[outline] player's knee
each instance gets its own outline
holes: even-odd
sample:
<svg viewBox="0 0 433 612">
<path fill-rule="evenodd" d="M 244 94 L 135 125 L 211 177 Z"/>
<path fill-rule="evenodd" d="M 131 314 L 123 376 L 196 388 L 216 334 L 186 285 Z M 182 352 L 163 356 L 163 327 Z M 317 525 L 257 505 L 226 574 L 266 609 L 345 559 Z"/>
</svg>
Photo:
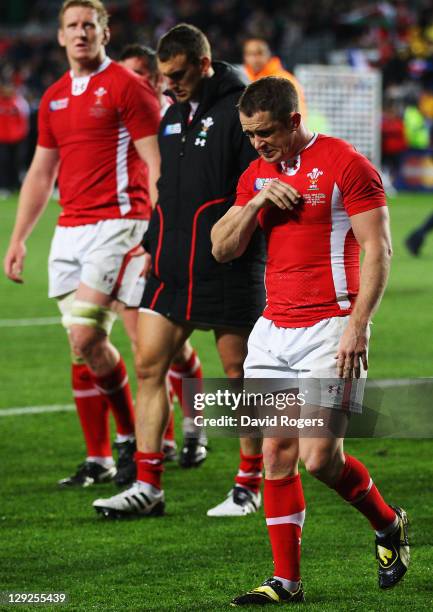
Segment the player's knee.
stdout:
<svg viewBox="0 0 433 612">
<path fill-rule="evenodd" d="M 76 300 L 74 294 L 71 294 L 59 301 L 59 306 L 62 313 L 62 322 L 64 326 L 68 331 L 73 352 L 77 356 L 88 360 L 93 358 L 98 351 L 103 350 L 103 346 L 107 342 L 107 338 L 110 333 L 116 317 L 116 314 L 107 307 L 94 304 L 86 301 Z"/>
<path fill-rule="evenodd" d="M 338 456 L 323 450 L 312 450 L 301 456 L 302 460 L 308 473 L 315 477 L 317 479 L 327 483 L 334 481 L 340 470 L 340 465 L 338 461 Z"/>
<path fill-rule="evenodd" d="M 296 473 L 298 458 L 297 440 L 288 440 L 280 438 L 265 438 L 263 444 L 263 457 L 265 470 L 267 478 L 283 477 Z"/>
<path fill-rule="evenodd" d="M 138 346 L 134 358 L 136 375 L 139 383 L 150 382 L 157 385 L 161 384 L 165 384 L 168 368 L 164 366 L 163 360 L 154 359 L 146 350 L 142 351 Z"/>
<path fill-rule="evenodd" d="M 94 328 L 78 325 L 70 325 L 69 332 L 70 342 L 75 355 L 84 359 L 90 359 L 94 352 L 98 350 L 98 346 L 101 342 L 106 341 L 106 336 L 101 334 L 101 332 Z"/>
</svg>

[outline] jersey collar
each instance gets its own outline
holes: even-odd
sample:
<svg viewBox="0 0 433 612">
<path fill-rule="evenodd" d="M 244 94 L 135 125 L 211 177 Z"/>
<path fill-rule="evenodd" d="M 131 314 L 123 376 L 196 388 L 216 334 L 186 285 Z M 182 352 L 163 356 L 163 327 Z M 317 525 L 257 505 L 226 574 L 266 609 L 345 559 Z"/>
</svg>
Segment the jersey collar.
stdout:
<svg viewBox="0 0 433 612">
<path fill-rule="evenodd" d="M 89 79 L 97 74 L 98 74 L 104 70 L 111 64 L 112 60 L 107 56 L 106 56 L 102 63 L 101 63 L 96 71 L 84 77 L 79 77 L 75 76 L 72 70 L 72 68 L 69 72 L 71 79 Z"/>
<path fill-rule="evenodd" d="M 88 75 L 81 77 L 74 76 L 72 68 L 69 73 L 72 81 L 72 96 L 78 96 L 85 92 L 90 81 L 92 77 L 100 73 L 106 69 L 110 65 L 112 61 L 107 55 L 96 71 Z"/>
<path fill-rule="evenodd" d="M 301 165 L 301 153 L 313 145 L 317 139 L 318 133 L 314 132 L 313 136 L 307 144 L 298 152 L 296 156 L 288 160 L 281 161 L 278 165 L 281 172 L 289 176 L 296 174 L 299 170 Z"/>
</svg>

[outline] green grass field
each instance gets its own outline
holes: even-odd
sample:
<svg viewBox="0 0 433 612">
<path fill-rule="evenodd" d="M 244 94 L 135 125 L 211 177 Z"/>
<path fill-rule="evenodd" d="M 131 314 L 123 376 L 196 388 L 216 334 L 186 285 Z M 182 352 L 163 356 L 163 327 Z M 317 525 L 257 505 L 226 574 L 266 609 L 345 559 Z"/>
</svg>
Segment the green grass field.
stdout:
<svg viewBox="0 0 433 612">
<path fill-rule="evenodd" d="M 83 458 L 83 444 L 74 412 L 0 417 L 1 446 L 0 451 L 0 591 L 68 592 L 70 610 L 228 611 L 228 600 L 272 574 L 271 556 L 262 512 L 242 519 L 209 519 L 205 511 L 226 496 L 237 464 L 237 440 L 213 438 L 208 461 L 198 470 L 186 472 L 171 464 L 166 471 L 167 514 L 164 518 L 122 522 L 107 522 L 97 519 L 90 504 L 95 497 L 112 495 L 111 484 L 88 490 L 57 490 L 56 480 L 69 474 Z M 412 523 L 412 564 L 407 578 L 392 592 L 378 592 L 373 537 L 364 518 L 308 475 L 303 479 L 308 512 L 303 537 L 303 572 L 308 610 L 337 610 L 384 611 L 401 609 L 424 610 L 433 608 L 432 589 L 432 440 L 349 440 L 345 448 L 365 462 L 388 500 L 403 505 Z M 64 334 L 61 326 L 12 326 L 5 320 L 57 316 L 56 305 L 46 297 L 46 257 L 58 207 L 52 203 L 29 242 L 24 286 L 16 286 L 0 276 L 1 395 L 0 408 L 71 403 L 69 384 L 69 357 Z M 406 233 L 433 209 L 430 196 L 404 195 L 391 202 L 395 255 L 389 288 L 374 323 L 369 374 L 375 378 L 432 377 L 433 361 L 433 235 L 419 259 L 412 259 L 401 244 Z M 193 337 L 207 377 L 222 376 L 211 334 L 197 333 Z M 0 245 L 4 254 L 15 213 L 15 200 L 0 201 Z M 132 367 L 130 348 L 119 323 L 112 337 Z"/>
</svg>

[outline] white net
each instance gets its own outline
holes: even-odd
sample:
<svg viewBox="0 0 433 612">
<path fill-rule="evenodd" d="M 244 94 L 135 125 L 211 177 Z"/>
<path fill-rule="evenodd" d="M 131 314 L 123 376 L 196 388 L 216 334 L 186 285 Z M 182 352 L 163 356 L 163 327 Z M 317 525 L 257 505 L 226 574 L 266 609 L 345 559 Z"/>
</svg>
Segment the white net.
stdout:
<svg viewBox="0 0 433 612">
<path fill-rule="evenodd" d="M 308 110 L 308 125 L 311 129 L 346 140 L 352 144 L 379 168 L 381 159 L 381 73 L 375 70 L 357 71 L 350 67 L 345 66 L 297 65 L 295 72 L 297 77 L 303 86 Z"/>
</svg>

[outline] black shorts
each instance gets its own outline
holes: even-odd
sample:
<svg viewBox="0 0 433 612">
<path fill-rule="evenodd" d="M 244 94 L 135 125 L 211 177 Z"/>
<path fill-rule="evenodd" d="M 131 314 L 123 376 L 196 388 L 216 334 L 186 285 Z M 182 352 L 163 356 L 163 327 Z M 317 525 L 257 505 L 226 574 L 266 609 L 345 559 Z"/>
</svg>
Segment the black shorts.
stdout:
<svg viewBox="0 0 433 612">
<path fill-rule="evenodd" d="M 168 279 L 164 280 L 152 274 L 147 281 L 140 308 L 150 309 L 180 323 L 190 323 L 196 327 L 201 328 L 231 327 L 238 328 L 252 328 L 263 311 L 264 303 L 263 266 L 251 265 L 247 275 L 244 270 L 237 270 L 234 262 L 227 264 L 219 264 L 225 268 L 219 274 L 200 282 L 192 282 L 182 286 Z"/>
</svg>

